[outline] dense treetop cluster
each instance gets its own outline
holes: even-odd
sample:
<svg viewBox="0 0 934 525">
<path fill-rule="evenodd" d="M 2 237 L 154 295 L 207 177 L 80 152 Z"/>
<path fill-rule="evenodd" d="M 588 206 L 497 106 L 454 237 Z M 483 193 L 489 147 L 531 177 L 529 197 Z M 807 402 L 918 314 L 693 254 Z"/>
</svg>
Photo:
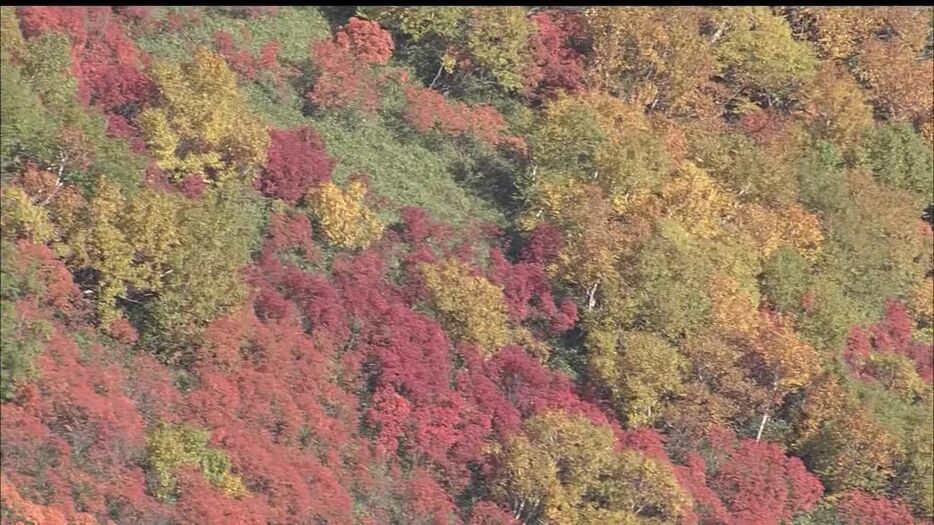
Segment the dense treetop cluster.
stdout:
<svg viewBox="0 0 934 525">
<path fill-rule="evenodd" d="M 0 9 L 0 237 L 2 252 L 0 348 L 0 522 L 13 525 L 589 525 L 917 525 L 934 523 L 934 10 L 921 8 L 776 8 L 264 7 L 260 8 L 22 7 Z"/>
</svg>

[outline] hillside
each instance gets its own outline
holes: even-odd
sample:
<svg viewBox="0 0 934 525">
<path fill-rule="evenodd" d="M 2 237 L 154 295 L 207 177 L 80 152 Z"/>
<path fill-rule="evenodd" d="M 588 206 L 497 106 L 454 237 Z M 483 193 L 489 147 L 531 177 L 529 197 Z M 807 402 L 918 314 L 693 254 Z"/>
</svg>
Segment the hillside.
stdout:
<svg viewBox="0 0 934 525">
<path fill-rule="evenodd" d="M 912 525 L 934 525 L 934 10 L 917 8 L 745 8 L 5 7 L 0 10 L 0 523 L 14 525 Z"/>
</svg>

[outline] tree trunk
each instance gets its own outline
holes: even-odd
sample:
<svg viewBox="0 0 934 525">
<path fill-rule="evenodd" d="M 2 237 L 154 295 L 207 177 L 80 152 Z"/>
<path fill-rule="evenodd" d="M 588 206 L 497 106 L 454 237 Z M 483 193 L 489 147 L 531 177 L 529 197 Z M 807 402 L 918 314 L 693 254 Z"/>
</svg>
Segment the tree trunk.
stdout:
<svg viewBox="0 0 934 525">
<path fill-rule="evenodd" d="M 708 45 L 713 45 L 721 38 L 723 33 L 725 29 L 726 24 L 722 22 L 712 37 Z"/>
<path fill-rule="evenodd" d="M 763 415 L 758 431 L 756 438 L 756 441 L 759 442 L 763 433 L 766 424 L 769 417 L 769 416 L 768 412 L 767 412 L 763 414 Z"/>
<path fill-rule="evenodd" d="M 437 72 L 435 76 L 428 87 L 430 88 L 428 89 L 433 89 L 443 70 L 444 64 L 440 64 Z"/>
<path fill-rule="evenodd" d="M 588 294 L 588 311 L 592 311 L 596 304 L 595 294 L 599 284 L 599 280 L 591 289 Z"/>
</svg>

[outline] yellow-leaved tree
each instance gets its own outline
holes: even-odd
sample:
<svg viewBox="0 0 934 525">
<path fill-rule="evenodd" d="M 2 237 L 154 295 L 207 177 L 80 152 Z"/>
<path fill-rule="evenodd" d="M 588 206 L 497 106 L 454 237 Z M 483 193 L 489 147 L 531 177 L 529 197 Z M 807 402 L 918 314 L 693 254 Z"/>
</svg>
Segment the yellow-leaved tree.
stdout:
<svg viewBox="0 0 934 525">
<path fill-rule="evenodd" d="M 760 438 L 775 406 L 778 406 L 787 394 L 807 387 L 820 372 L 822 363 L 818 352 L 795 332 L 789 320 L 778 314 L 763 311 L 755 339 L 747 344 L 748 356 L 750 360 L 751 374 L 760 385 L 769 390 L 770 394 L 764 406 L 757 437 Z"/>
<path fill-rule="evenodd" d="M 589 93 L 577 96 L 560 96 L 546 106 L 542 119 L 532 139 L 533 157 L 537 172 L 536 180 L 565 179 L 570 178 L 599 187 L 619 211 L 624 211 L 630 199 L 657 189 L 671 167 L 671 160 L 664 143 L 640 107 L 623 101 L 603 93 Z"/>
<path fill-rule="evenodd" d="M 204 48 L 198 48 L 190 62 L 182 64 L 156 60 L 151 67 L 151 75 L 158 90 L 155 104 L 143 110 L 138 118 L 141 131 L 160 168 L 177 180 L 192 176 L 200 176 L 207 182 L 231 180 L 251 180 L 264 160 L 268 141 L 268 133 L 260 118 L 250 109 L 247 100 L 239 91 L 235 75 L 228 67 L 223 58 Z"/>
<path fill-rule="evenodd" d="M 590 184 L 585 184 L 573 179 L 541 181 L 530 192 L 525 213 L 520 220 L 523 227 L 530 230 L 543 221 L 559 226 L 564 233 L 564 245 L 556 260 L 549 268 L 551 273 L 587 292 L 593 307 L 594 292 L 600 283 L 612 279 L 616 272 L 616 266 L 625 246 L 624 232 L 609 201 L 602 197 L 598 188 Z"/>
<path fill-rule="evenodd" d="M 739 211 L 738 220 L 741 228 L 751 237 L 759 251 L 760 256 L 764 259 L 781 246 L 789 246 L 807 258 L 811 258 L 819 251 L 824 239 L 818 218 L 805 210 L 798 204 L 775 208 L 770 208 L 756 204 L 744 204 Z"/>
<path fill-rule="evenodd" d="M 849 152 L 863 140 L 865 133 L 873 126 L 873 111 L 868 102 L 868 93 L 860 87 L 850 73 L 841 67 L 830 64 L 824 64 L 807 92 L 809 111 L 813 116 L 812 129 L 818 137 L 828 140 L 844 152 Z"/>
<path fill-rule="evenodd" d="M 715 73 L 715 58 L 708 40 L 700 32 L 704 16 L 703 10 L 688 8 L 675 9 L 606 7 L 585 10 L 584 17 L 593 39 L 593 50 L 588 82 L 595 87 L 609 91 L 638 106 L 684 114 L 704 103 L 699 88 Z"/>
<path fill-rule="evenodd" d="M 204 478 L 227 495 L 233 497 L 241 497 L 247 495 L 247 490 L 241 478 L 232 472 L 230 460 L 222 450 L 210 446 L 210 432 L 190 425 L 172 426 L 161 422 L 147 437 L 147 452 L 149 466 L 155 475 L 152 492 L 158 499 L 167 500 L 177 495 L 177 481 L 176 471 L 185 466 L 192 466 L 200 470 Z"/>
<path fill-rule="evenodd" d="M 181 229 L 178 221 L 184 202 L 176 196 L 169 193 L 148 188 L 144 188 L 133 197 L 129 204 L 126 215 L 128 219 L 125 229 L 135 248 L 135 261 L 139 268 L 139 278 L 149 290 L 157 291 L 161 289 L 162 279 L 171 271 L 171 258 L 182 243 L 182 236 L 186 234 Z"/>
<path fill-rule="evenodd" d="M 621 334 L 618 345 L 610 347 L 611 352 L 606 357 L 613 361 L 612 366 L 598 366 L 603 362 L 589 358 L 590 370 L 598 380 L 607 386 L 619 410 L 625 417 L 628 426 L 635 427 L 653 424 L 662 411 L 662 405 L 666 397 L 677 393 L 680 389 L 687 364 L 686 360 L 669 344 L 663 339 L 649 332 L 635 331 L 628 331 Z"/>
<path fill-rule="evenodd" d="M 494 8 L 489 7 L 470 10 L 469 29 L 466 40 L 466 46 L 473 63 L 493 77 L 502 88 L 511 92 L 521 88 L 524 80 L 523 73 L 530 59 L 529 38 L 534 29 L 523 8 L 502 6 Z"/>
<path fill-rule="evenodd" d="M 679 485 L 670 465 L 631 450 L 619 451 L 610 427 L 593 423 L 583 416 L 558 411 L 544 413 L 528 419 L 523 426 L 523 432 L 512 438 L 502 450 L 500 477 L 496 490 L 500 499 L 504 500 L 525 523 L 560 524 L 599 524 L 606 523 L 629 524 L 670 523 L 677 522 L 691 501 Z M 628 490 L 637 485 L 640 490 Z"/>
<path fill-rule="evenodd" d="M 688 161 L 679 168 L 677 176 L 663 186 L 660 193 L 665 215 L 674 218 L 691 234 L 702 239 L 710 239 L 722 233 L 723 225 L 732 215 L 737 205 L 736 200 L 731 193 L 710 177 L 705 171 Z"/>
<path fill-rule="evenodd" d="M 21 187 L 13 185 L 5 185 L 0 192 L 0 230 L 5 238 L 25 237 L 36 243 L 44 243 L 53 237 L 55 228 L 49 218 L 47 210 L 34 202 L 32 198 Z"/>
<path fill-rule="evenodd" d="M 306 197 L 311 213 L 317 220 L 324 234 L 331 243 L 346 248 L 364 248 L 381 236 L 384 226 L 375 213 L 366 206 L 365 201 L 367 189 L 363 181 L 356 179 L 349 182 L 344 189 L 329 181 L 312 190 Z"/>
<path fill-rule="evenodd" d="M 425 282 L 432 295 L 433 304 L 443 317 L 445 323 L 456 336 L 468 342 L 475 344 L 484 352 L 488 354 L 494 352 L 514 339 L 514 334 L 508 322 L 502 288 L 477 275 L 471 275 L 467 267 L 457 261 L 450 260 L 437 264 L 428 264 L 421 267 Z"/>
<path fill-rule="evenodd" d="M 804 400 L 796 409 L 794 420 L 794 426 L 797 438 L 794 446 L 799 447 L 806 443 L 816 435 L 826 423 L 842 415 L 845 410 L 846 392 L 835 374 L 824 373 L 814 379 L 805 392 Z"/>
<path fill-rule="evenodd" d="M 142 333 L 148 339 L 157 340 L 161 351 L 170 352 L 169 347 L 185 347 L 203 325 L 244 298 L 246 292 L 238 269 L 249 261 L 250 252 L 257 237 L 260 216 L 254 199 L 239 185 L 223 185 L 208 192 L 202 199 L 192 201 L 173 193 L 145 186 L 133 195 L 125 195 L 118 186 L 100 178 L 90 199 L 85 200 L 71 187 L 62 188 L 47 205 L 56 219 L 55 224 L 48 224 L 52 245 L 96 303 L 99 320 L 104 326 L 120 316 L 118 300 L 140 305 L 146 313 Z M 20 217 L 11 227 L 11 233 L 29 234 Z M 47 209 L 33 205 L 40 215 Z"/>
<path fill-rule="evenodd" d="M 796 31 L 807 36 L 810 41 L 814 43 L 821 57 L 826 59 L 843 60 L 850 58 L 856 51 L 858 45 L 878 31 L 882 17 L 882 9 L 859 7 L 843 7 L 831 9 L 814 7 L 791 9 L 790 19 Z"/>
<path fill-rule="evenodd" d="M 722 31 L 722 38 L 717 41 L 715 50 L 722 73 L 732 84 L 750 95 L 766 98 L 769 106 L 795 97 L 797 91 L 813 77 L 817 61 L 816 54 L 807 43 L 796 40 L 786 20 L 765 7 L 722 8 L 713 15 L 714 21 Z"/>
<path fill-rule="evenodd" d="M 135 249 L 131 238 L 127 235 L 126 222 L 130 217 L 126 214 L 127 202 L 120 188 L 100 178 L 93 197 L 77 212 L 79 217 L 64 234 L 63 242 L 57 245 L 58 252 L 73 268 L 91 270 L 96 275 L 95 298 L 101 323 L 106 324 L 116 319 L 119 315 L 116 305 L 117 298 L 125 296 L 128 286 L 143 287 L 140 269 L 134 262 Z"/>
</svg>

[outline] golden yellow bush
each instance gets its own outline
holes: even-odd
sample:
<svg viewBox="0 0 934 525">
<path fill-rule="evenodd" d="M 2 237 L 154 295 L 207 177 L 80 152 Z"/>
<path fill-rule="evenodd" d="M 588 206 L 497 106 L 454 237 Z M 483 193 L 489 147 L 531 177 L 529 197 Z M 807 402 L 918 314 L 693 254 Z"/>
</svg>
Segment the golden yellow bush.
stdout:
<svg viewBox="0 0 934 525">
<path fill-rule="evenodd" d="M 422 266 L 421 270 L 432 296 L 434 304 L 453 333 L 464 340 L 477 345 L 483 351 L 488 354 L 509 343 L 513 338 L 513 333 L 509 326 L 502 289 L 480 276 L 470 275 L 469 270 L 462 264 L 455 261 L 447 261 L 442 263 Z"/>
<path fill-rule="evenodd" d="M 342 189 L 332 182 L 328 182 L 313 190 L 305 197 L 323 232 L 330 242 L 345 248 L 364 248 L 381 236 L 385 227 L 374 212 L 365 205 L 366 187 L 362 181 L 354 180 L 349 183 L 346 188 Z"/>
</svg>

